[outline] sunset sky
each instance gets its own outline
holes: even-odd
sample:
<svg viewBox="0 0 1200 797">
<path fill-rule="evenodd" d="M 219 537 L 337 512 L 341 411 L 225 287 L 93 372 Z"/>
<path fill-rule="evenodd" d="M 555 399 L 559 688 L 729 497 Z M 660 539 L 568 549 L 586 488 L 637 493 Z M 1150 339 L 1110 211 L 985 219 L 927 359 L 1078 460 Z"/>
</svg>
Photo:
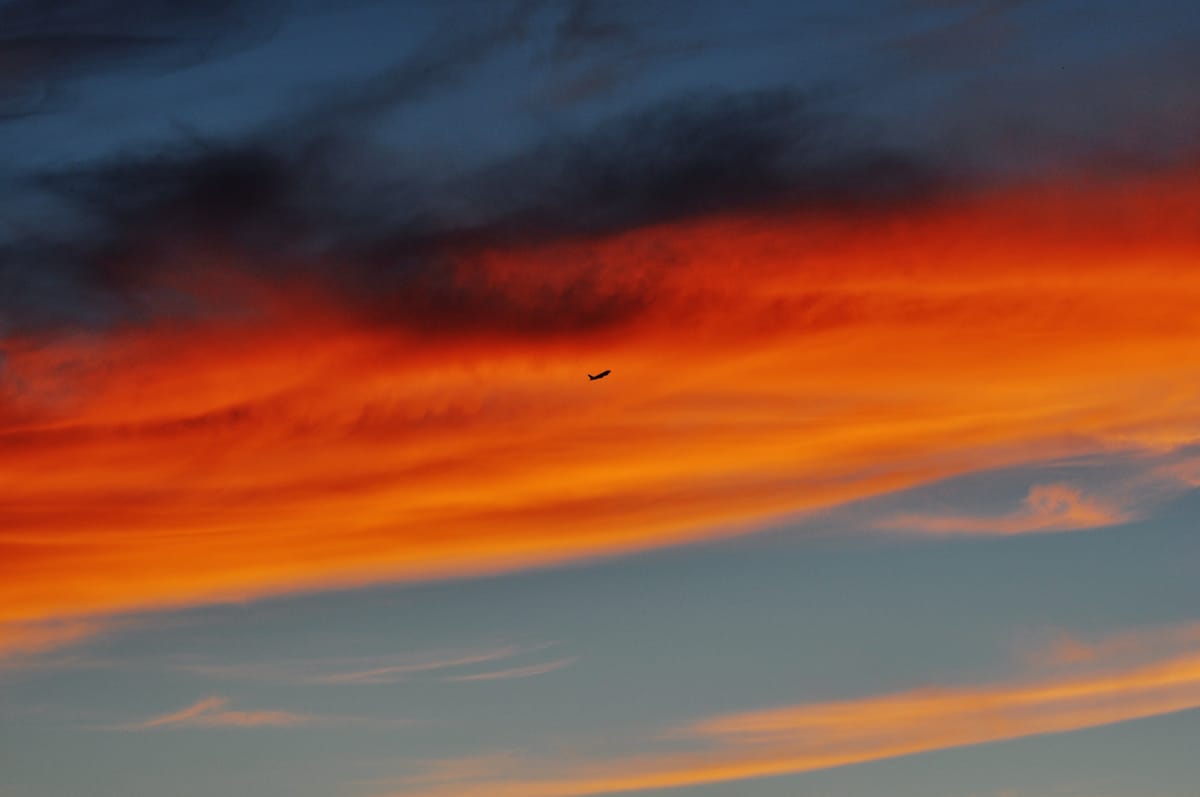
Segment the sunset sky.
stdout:
<svg viewBox="0 0 1200 797">
<path fill-rule="evenodd" d="M 625 794 L 659 797 L 1196 797 L 1200 771 L 1200 220 L 1200 17 L 1193 0 L 562 0 L 199 0 L 0 0 L 0 797 L 572 797 Z"/>
</svg>

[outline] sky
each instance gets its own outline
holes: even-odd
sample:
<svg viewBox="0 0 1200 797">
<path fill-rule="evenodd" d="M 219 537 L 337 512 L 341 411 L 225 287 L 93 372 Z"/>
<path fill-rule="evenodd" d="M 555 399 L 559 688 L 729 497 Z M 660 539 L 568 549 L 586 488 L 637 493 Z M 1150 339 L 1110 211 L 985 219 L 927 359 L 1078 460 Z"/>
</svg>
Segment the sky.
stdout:
<svg viewBox="0 0 1200 797">
<path fill-rule="evenodd" d="M 578 797 L 617 794 L 651 797 L 1195 797 L 1200 713 L 1200 191 L 1200 17 L 1190 0 L 737 0 L 446 0 L 434 3 L 375 0 L 0 0 L 0 796 Z"/>
</svg>

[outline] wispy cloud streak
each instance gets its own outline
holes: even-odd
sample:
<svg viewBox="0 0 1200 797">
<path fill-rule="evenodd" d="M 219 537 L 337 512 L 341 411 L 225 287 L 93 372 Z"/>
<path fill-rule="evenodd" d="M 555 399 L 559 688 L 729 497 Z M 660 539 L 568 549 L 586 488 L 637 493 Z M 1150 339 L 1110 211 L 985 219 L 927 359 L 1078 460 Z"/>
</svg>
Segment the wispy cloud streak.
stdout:
<svg viewBox="0 0 1200 797">
<path fill-rule="evenodd" d="M 114 626 L 112 621 L 92 619 L 75 620 L 65 619 L 27 622 L 0 623 L 0 666 L 50 650 L 84 642 Z"/>
<path fill-rule="evenodd" d="M 718 716 L 674 728 L 643 744 L 698 745 L 693 751 L 652 753 L 596 760 L 506 762 L 506 771 L 482 775 L 472 783 L 420 785 L 394 793 L 411 797 L 573 797 L 664 789 L 801 773 L 912 754 L 1053 733 L 1062 733 L 1186 710 L 1200 708 L 1200 653 L 1193 646 L 1167 655 L 1109 658 L 1102 642 L 1088 666 L 1068 673 L 1042 673 L 1018 680 L 970 686 L 931 688 L 842 701 L 794 705 Z"/>
<path fill-rule="evenodd" d="M 484 648 L 364 657 L 265 662 L 224 663 L 206 662 L 182 662 L 177 667 L 188 672 L 209 678 L 317 685 L 378 685 L 398 683 L 418 676 L 460 671 L 477 665 L 488 664 L 529 654 L 547 648 L 547 644 L 525 646 L 506 645 Z"/>
<path fill-rule="evenodd" d="M 451 669 L 492 662 L 512 657 L 520 651 L 515 646 L 490 651 L 447 658 L 426 660 L 362 670 L 327 674 L 312 678 L 312 683 L 345 684 L 351 683 L 368 684 L 393 683 L 409 675 Z"/>
<path fill-rule="evenodd" d="M 548 662 L 479 673 L 446 676 L 445 681 L 468 682 L 521 679 L 544 674 L 569 667 L 578 660 L 574 657 L 567 657 Z"/>
<path fill-rule="evenodd" d="M 1089 638 L 1063 632 L 1055 634 L 1051 642 L 1035 651 L 1029 658 L 1036 666 L 1061 665 L 1067 666 L 1102 665 L 1118 662 L 1134 663 L 1158 657 L 1179 655 L 1200 648 L 1200 623 L 1186 623 L 1155 628 L 1142 628 L 1106 635 L 1100 638 Z"/>
<path fill-rule="evenodd" d="M 956 534 L 1007 535 L 1088 529 L 1127 523 L 1135 517 L 1132 513 L 1108 501 L 1086 495 L 1077 488 L 1062 483 L 1032 486 L 1023 502 L 1022 508 L 1006 514 L 993 516 L 966 515 L 903 514 L 880 521 L 878 528 L 902 530 L 931 534 Z"/>
<path fill-rule="evenodd" d="M 1194 440 L 1200 384 L 1191 344 L 1200 330 L 1193 184 L 1163 177 L 1106 191 L 1048 187 L 903 212 L 852 215 L 793 210 L 671 223 L 609 236 L 482 247 L 424 286 L 456 307 L 494 314 L 482 326 L 459 315 L 383 320 L 343 301 L 311 273 L 285 286 L 239 268 L 215 269 L 207 251 L 184 252 L 177 289 L 226 308 L 222 315 L 71 337 L 7 339 L 0 381 L 0 451 L 8 470 L 0 512 L 0 623 L 166 607 L 332 586 L 469 576 L 590 559 L 752 531 L 780 518 L 970 472 L 1097 452 L 1165 450 Z M 976 532 L 1041 531 L 1119 521 L 1125 508 L 1047 485 L 1017 515 L 973 521 Z M 346 671 L 349 678 L 390 677 L 370 666 Z M 612 366 L 612 378 L 588 384 L 587 371 Z"/>
<path fill-rule="evenodd" d="M 318 716 L 275 710 L 240 710 L 229 708 L 230 700 L 224 697 L 211 696 L 198 701 L 180 710 L 149 718 L 138 722 L 117 726 L 119 730 L 142 731 L 159 729 L 197 727 L 204 728 L 227 727 L 243 728 L 266 727 L 291 728 L 316 724 L 327 720 Z"/>
</svg>

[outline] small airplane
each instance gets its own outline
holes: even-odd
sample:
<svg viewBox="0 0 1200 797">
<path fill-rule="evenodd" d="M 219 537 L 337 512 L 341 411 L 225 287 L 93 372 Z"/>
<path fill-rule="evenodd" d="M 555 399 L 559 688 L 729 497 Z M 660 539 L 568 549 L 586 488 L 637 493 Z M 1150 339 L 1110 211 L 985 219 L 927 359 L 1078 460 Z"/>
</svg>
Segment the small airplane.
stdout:
<svg viewBox="0 0 1200 797">
<path fill-rule="evenodd" d="M 590 381 L 598 380 L 607 376 L 611 373 L 611 369 L 607 369 L 595 375 L 587 374 Z"/>
</svg>

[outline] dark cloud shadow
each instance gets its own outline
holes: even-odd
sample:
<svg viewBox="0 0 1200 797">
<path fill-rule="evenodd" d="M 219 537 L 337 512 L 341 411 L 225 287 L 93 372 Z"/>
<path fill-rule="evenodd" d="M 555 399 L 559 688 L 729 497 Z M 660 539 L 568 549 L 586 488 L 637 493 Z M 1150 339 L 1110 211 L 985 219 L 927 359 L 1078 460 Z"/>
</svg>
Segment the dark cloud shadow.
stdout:
<svg viewBox="0 0 1200 797">
<path fill-rule="evenodd" d="M 582 134 L 549 138 L 527 152 L 448 182 L 414 168 L 379 168 L 395 159 L 363 157 L 367 143 L 341 130 L 307 130 L 290 138 L 271 133 L 232 142 L 192 137 L 170 148 L 39 174 L 29 184 L 60 208 L 58 228 L 10 241 L 0 252 L 0 302 L 9 330 L 136 322 L 164 313 L 188 313 L 190 305 L 173 293 L 178 272 L 199 267 L 195 252 L 207 253 L 267 280 L 307 273 L 365 312 L 426 334 L 533 334 L 608 327 L 644 311 L 651 285 L 633 283 L 616 293 L 596 270 L 577 269 L 560 285 L 516 292 L 498 286 L 472 264 L 482 250 L 598 235 L 677 219 L 787 206 L 857 213 L 936 194 L 941 179 L 926 165 L 887 149 L 801 91 L 783 90 L 740 93 L 693 93 L 616 117 Z"/>
</svg>

